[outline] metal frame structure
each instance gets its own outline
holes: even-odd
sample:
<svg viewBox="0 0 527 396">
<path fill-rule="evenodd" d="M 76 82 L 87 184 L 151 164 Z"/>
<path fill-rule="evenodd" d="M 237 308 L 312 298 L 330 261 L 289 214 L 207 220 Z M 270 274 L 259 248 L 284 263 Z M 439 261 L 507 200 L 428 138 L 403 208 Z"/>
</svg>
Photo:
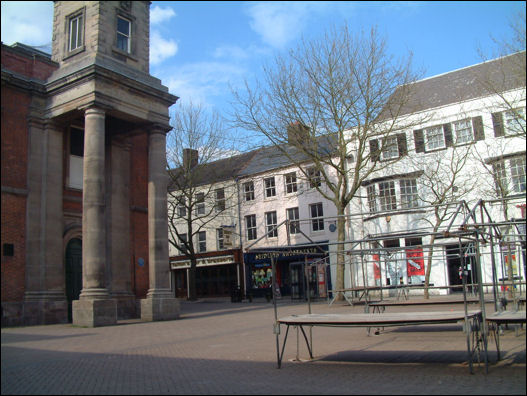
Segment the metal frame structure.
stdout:
<svg viewBox="0 0 527 396">
<path fill-rule="evenodd" d="M 465 324 L 470 371 L 472 373 L 473 354 L 483 346 L 486 372 L 488 371 L 488 334 L 487 323 L 495 323 L 492 315 L 487 321 L 483 287 L 492 286 L 494 307 L 496 311 L 505 307 L 503 303 L 506 287 L 510 287 L 511 294 L 516 307 L 518 307 L 518 299 L 514 290 L 517 285 L 522 286 L 526 282 L 518 282 L 509 274 L 509 279 L 497 279 L 497 266 L 494 248 L 498 245 L 500 249 L 502 270 L 503 275 L 503 249 L 504 245 L 520 246 L 525 261 L 525 219 L 494 222 L 485 204 L 493 201 L 480 200 L 470 209 L 465 201 L 448 204 L 455 209 L 451 214 L 448 226 L 432 231 L 428 229 L 408 231 L 388 234 L 370 235 L 362 239 L 342 242 L 347 246 L 351 246 L 351 249 L 346 249 L 346 255 L 358 257 L 363 268 L 366 256 L 383 249 L 388 251 L 402 248 L 391 248 L 369 247 L 374 243 L 391 238 L 402 238 L 429 237 L 433 235 L 437 238 L 457 241 L 460 253 L 465 243 L 470 243 L 473 248 L 472 257 L 474 261 L 475 271 L 471 271 L 472 279 L 466 279 L 469 273 L 466 261 L 463 258 L 462 284 L 464 309 L 462 318 L 458 316 L 454 319 L 446 319 L 440 315 L 424 318 L 417 312 L 407 312 L 406 319 L 383 315 L 368 316 L 367 318 L 334 316 L 326 321 L 320 321 L 320 316 L 313 315 L 311 309 L 310 292 L 307 293 L 309 310 L 308 315 L 278 319 L 275 291 L 275 281 L 272 282 L 275 317 L 274 330 L 276 341 L 278 368 L 280 368 L 288 332 L 290 326 L 297 326 L 302 331 L 312 359 L 312 334 L 310 334 L 311 342 L 307 338 L 303 326 L 325 326 L 384 327 L 436 323 L 452 323 L 463 319 Z M 492 283 L 482 283 L 481 245 L 490 246 L 492 274 Z M 478 311 L 468 311 L 468 304 L 475 302 L 468 299 L 467 294 L 469 287 L 480 306 Z M 287 330 L 280 354 L 280 324 L 287 325 Z M 367 292 L 368 283 L 363 270 L 363 285 L 355 288 Z M 274 260 L 271 259 L 273 280 L 277 278 Z M 498 295 L 498 289 L 500 282 L 504 292 L 500 302 Z M 315 242 L 309 244 L 288 246 L 293 249 L 302 246 L 314 246 Z M 499 340 L 493 331 L 494 337 L 499 354 Z M 383 300 L 382 281 L 379 290 Z M 452 286 L 437 286 L 437 288 L 452 288 Z M 517 233 L 510 233 L 510 229 L 515 229 Z M 424 284 L 424 288 L 436 287 Z M 462 256 L 467 256 L 470 252 L 464 252 Z M 338 244 L 338 242 L 330 242 L 328 244 Z M 399 285 L 388 289 L 397 289 Z M 245 250 L 250 251 L 252 245 Z M 435 245 L 431 245 L 432 252 Z"/>
</svg>

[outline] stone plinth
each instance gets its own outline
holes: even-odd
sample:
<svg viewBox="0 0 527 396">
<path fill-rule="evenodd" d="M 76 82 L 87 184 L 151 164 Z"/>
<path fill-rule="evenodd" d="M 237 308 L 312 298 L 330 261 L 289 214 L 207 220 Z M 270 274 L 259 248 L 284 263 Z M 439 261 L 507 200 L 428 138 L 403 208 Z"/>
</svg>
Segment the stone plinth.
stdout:
<svg viewBox="0 0 527 396">
<path fill-rule="evenodd" d="M 158 321 L 178 319 L 180 314 L 180 305 L 178 299 L 171 297 L 166 298 L 148 298 L 141 300 L 141 321 Z"/>
<path fill-rule="evenodd" d="M 73 301 L 73 324 L 78 326 L 95 327 L 114 325 L 117 323 L 117 304 L 115 300 L 111 299 L 82 299 Z"/>
</svg>

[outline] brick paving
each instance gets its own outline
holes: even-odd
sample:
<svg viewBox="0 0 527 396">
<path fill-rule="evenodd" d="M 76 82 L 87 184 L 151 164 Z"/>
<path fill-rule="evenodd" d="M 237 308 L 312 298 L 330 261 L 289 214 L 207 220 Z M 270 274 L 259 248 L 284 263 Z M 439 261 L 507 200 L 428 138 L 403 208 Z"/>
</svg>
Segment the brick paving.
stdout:
<svg viewBox="0 0 527 396">
<path fill-rule="evenodd" d="M 274 312 L 273 305 L 264 301 L 236 303 L 218 299 L 195 302 L 181 302 L 181 320 L 143 323 L 136 321 L 128 321 L 112 327 L 81 328 L 70 325 L 52 325 L 1 329 L 1 395 L 14 394 L 374 394 L 526 394 L 526 341 L 525 328 L 517 330 L 511 326 L 501 337 L 503 359 L 497 363 L 494 341 L 489 341 L 489 373 L 485 374 L 484 365 L 475 363 L 474 374 L 470 374 L 466 360 L 466 337 L 458 324 L 388 328 L 379 335 L 368 336 L 365 328 L 313 328 L 315 360 L 308 362 L 306 346 L 300 342 L 300 362 L 296 362 L 296 335 L 290 333 L 281 370 L 276 367 L 276 340 L 273 332 Z M 363 312 L 363 307 L 317 302 L 312 307 L 314 313 Z M 278 316 L 307 313 L 307 303 L 296 303 L 283 299 L 278 306 Z M 452 308 L 438 307 L 418 307 L 414 310 L 448 310 Z M 389 307 L 390 312 L 407 311 L 409 307 Z M 286 329 L 282 326 L 282 338 Z"/>
</svg>

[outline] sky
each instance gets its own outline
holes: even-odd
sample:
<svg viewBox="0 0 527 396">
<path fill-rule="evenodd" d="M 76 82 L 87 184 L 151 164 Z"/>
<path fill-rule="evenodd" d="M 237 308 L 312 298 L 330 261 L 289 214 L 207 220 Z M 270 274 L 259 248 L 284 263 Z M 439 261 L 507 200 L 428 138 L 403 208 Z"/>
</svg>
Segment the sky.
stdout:
<svg viewBox="0 0 527 396">
<path fill-rule="evenodd" d="M 400 1 L 394 2 L 372 1 L 274 2 L 210 1 L 152 1 L 151 6 L 151 23 L 150 74 L 160 79 L 182 103 L 198 103 L 225 116 L 232 110 L 232 89 L 240 89 L 246 80 L 250 82 L 261 78 L 262 66 L 272 63 L 274 56 L 295 47 L 301 38 L 308 39 L 321 37 L 328 29 L 346 24 L 357 32 L 375 27 L 387 39 L 389 52 L 398 57 L 412 51 L 416 68 L 423 70 L 423 77 L 430 77 L 482 62 L 478 48 L 491 55 L 494 48 L 493 39 L 506 40 L 511 37 L 510 23 L 519 12 L 525 14 L 525 1 Z M 50 52 L 52 32 L 53 1 L 1 1 L 1 40 L 6 44 L 21 42 Z"/>
</svg>

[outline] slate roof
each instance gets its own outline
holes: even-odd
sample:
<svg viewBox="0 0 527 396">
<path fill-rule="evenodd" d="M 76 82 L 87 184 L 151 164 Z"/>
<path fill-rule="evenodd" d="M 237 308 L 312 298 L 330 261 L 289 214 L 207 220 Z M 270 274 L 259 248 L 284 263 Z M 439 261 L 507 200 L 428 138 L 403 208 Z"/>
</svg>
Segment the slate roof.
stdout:
<svg viewBox="0 0 527 396">
<path fill-rule="evenodd" d="M 244 153 L 197 166 L 193 170 L 193 185 L 196 186 L 217 183 L 229 180 L 234 179 L 237 175 L 250 161 L 259 150 Z M 177 190 L 177 183 L 172 182 L 168 190 Z M 172 172 L 177 173 L 177 169 Z"/>
<path fill-rule="evenodd" d="M 193 170 L 193 185 L 195 186 L 211 184 L 234 179 L 237 177 L 246 177 L 293 165 L 291 159 L 286 155 L 277 147 L 272 145 L 263 147 L 259 149 L 227 158 L 196 166 Z M 334 142 L 335 140 L 333 134 L 319 137 L 318 153 L 322 156 L 326 156 L 334 151 Z M 309 161 L 308 157 L 293 146 L 286 144 L 282 146 L 297 163 Z M 172 182 L 168 189 L 172 190 L 177 190 L 177 183 Z M 177 173 L 178 169 L 172 172 Z"/>
<path fill-rule="evenodd" d="M 403 107 L 402 115 L 408 114 L 486 96 L 493 94 L 483 85 L 490 82 L 497 92 L 505 92 L 509 90 L 526 86 L 525 67 L 526 52 L 522 51 L 517 53 L 439 75 L 418 81 L 406 87 L 411 89 L 411 98 Z M 389 100 L 396 103 L 403 88 L 398 88 Z M 383 111 L 377 120 L 381 121 L 390 118 L 388 111 Z"/>
<path fill-rule="evenodd" d="M 237 175 L 241 177 L 258 174 L 285 167 L 290 166 L 294 163 L 299 163 L 311 161 L 310 158 L 292 145 L 284 144 L 279 148 L 275 146 L 267 146 L 258 150 L 255 155 L 247 165 Z M 325 135 L 318 137 L 318 154 L 321 156 L 327 156 L 335 151 L 335 135 Z M 288 154 L 287 156 L 282 150 L 286 151 Z"/>
</svg>

